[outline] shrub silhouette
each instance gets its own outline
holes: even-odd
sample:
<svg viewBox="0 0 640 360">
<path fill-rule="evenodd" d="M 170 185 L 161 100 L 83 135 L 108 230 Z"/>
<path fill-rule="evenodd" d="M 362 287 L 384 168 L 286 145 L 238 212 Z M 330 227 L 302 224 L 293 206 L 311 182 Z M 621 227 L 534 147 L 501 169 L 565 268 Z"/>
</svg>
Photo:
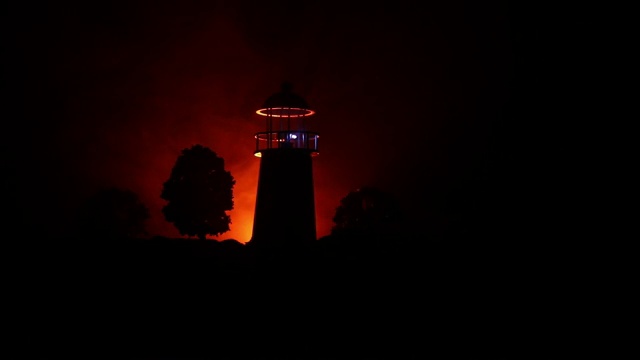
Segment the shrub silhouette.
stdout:
<svg viewBox="0 0 640 360">
<path fill-rule="evenodd" d="M 364 187 L 351 192 L 341 199 L 340 205 L 337 209 L 333 218 L 334 226 L 331 234 L 378 235 L 386 235 L 390 231 L 396 230 L 401 217 L 400 211 L 397 203 L 393 196 L 389 193 L 374 187 Z"/>
<path fill-rule="evenodd" d="M 218 235 L 228 231 L 231 221 L 230 216 L 225 212 L 233 209 L 233 188 L 235 181 L 232 175 L 224 169 L 224 160 L 209 148 L 198 144 L 188 148 L 184 149 L 174 165 L 169 179 L 164 183 L 161 198 L 169 202 L 162 210 L 166 220 L 172 223 L 179 231 L 181 235 L 196 236 L 203 241 L 207 234 Z"/>
<path fill-rule="evenodd" d="M 145 234 L 145 223 L 149 216 L 149 210 L 139 199 L 137 194 L 130 190 L 111 187 L 99 191 L 91 197 L 81 206 L 79 214 L 79 229 L 81 233 L 87 234 L 99 238 L 126 238 L 139 236 Z"/>
</svg>

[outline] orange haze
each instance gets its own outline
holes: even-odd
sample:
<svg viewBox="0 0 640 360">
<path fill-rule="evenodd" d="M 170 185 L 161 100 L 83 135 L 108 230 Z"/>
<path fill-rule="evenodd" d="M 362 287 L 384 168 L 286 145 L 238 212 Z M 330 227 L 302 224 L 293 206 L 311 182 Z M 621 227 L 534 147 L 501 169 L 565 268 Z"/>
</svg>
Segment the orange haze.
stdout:
<svg viewBox="0 0 640 360">
<path fill-rule="evenodd" d="M 265 130 L 264 119 L 256 113 L 267 97 L 278 91 L 282 81 L 289 81 L 317 113 L 309 119 L 308 130 L 320 132 L 319 154 L 313 161 L 318 238 L 328 234 L 340 199 L 359 186 L 372 185 L 394 190 L 416 211 L 409 211 L 421 226 L 444 198 L 443 186 L 448 164 L 466 164 L 482 154 L 484 123 L 473 119 L 489 118 L 502 97 L 475 98 L 502 84 L 495 80 L 506 68 L 503 58 L 483 49 L 500 46 L 500 38 L 490 35 L 481 46 L 463 46 L 481 36 L 465 25 L 456 8 L 436 7 L 433 12 L 409 12 L 387 13 L 383 8 L 340 5 L 341 12 L 323 2 L 300 7 L 283 6 L 263 17 L 263 11 L 276 6 L 271 3 L 240 2 L 236 5 L 185 1 L 174 5 L 135 6 L 114 12 L 95 23 L 66 11 L 48 19 L 53 26 L 25 33 L 24 73 L 18 72 L 25 101 L 24 117 L 37 123 L 20 123 L 23 133 L 9 133 L 18 150 L 42 166 L 36 169 L 22 161 L 19 175 L 38 180 L 38 186 L 28 186 L 19 194 L 20 204 L 25 204 L 25 217 L 45 232 L 66 234 L 72 227 L 73 212 L 81 201 L 103 186 L 117 186 L 134 190 L 152 213 L 147 225 L 149 236 L 180 237 L 173 225 L 165 221 L 161 210 L 165 203 L 159 195 L 181 150 L 200 143 L 220 155 L 236 181 L 230 231 L 217 238 L 247 242 L 251 235 L 260 159 L 254 156 L 254 133 Z M 388 27 L 391 17 L 405 25 Z M 23 152 L 23 141 L 30 146 Z"/>
</svg>

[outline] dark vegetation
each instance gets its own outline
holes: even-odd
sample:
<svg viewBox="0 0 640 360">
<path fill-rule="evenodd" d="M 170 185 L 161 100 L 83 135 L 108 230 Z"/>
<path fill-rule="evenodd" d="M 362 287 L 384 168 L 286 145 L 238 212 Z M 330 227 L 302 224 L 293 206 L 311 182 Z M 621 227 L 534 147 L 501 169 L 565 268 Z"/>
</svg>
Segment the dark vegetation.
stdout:
<svg viewBox="0 0 640 360">
<path fill-rule="evenodd" d="M 378 189 L 366 187 L 347 195 L 336 209 L 336 226 L 333 233 L 305 247 L 260 249 L 234 241 L 201 241 L 196 239 L 142 238 L 127 236 L 105 238 L 98 233 L 85 233 L 80 237 L 43 242 L 25 241 L 20 251 L 20 274 L 15 279 L 15 292 L 28 310 L 17 317 L 16 330 L 28 335 L 23 354 L 102 356 L 112 354 L 118 358 L 300 358 L 422 358 L 428 354 L 456 357 L 473 355 L 511 358 L 511 352 L 527 349 L 536 354 L 544 344 L 536 344 L 537 326 L 545 323 L 551 305 L 538 290 L 551 284 L 539 284 L 546 266 L 536 261 L 536 252 L 522 244 L 480 232 L 443 239 L 417 237 L 397 231 L 402 224 L 401 212 L 389 194 Z"/>
<path fill-rule="evenodd" d="M 137 238 L 147 235 L 144 226 L 145 222 L 150 216 L 148 208 L 142 203 L 137 194 L 130 190 L 113 187 L 99 191 L 83 203 L 79 210 L 77 215 L 78 219 L 78 231 L 81 236 L 90 236 L 103 240 L 127 238 Z"/>
<path fill-rule="evenodd" d="M 181 235 L 195 236 L 204 241 L 207 235 L 218 235 L 228 231 L 231 219 L 225 212 L 233 209 L 233 189 L 235 181 L 232 175 L 224 167 L 224 160 L 208 147 L 197 144 L 189 148 L 184 149 L 178 158 L 171 172 L 170 178 L 164 183 L 161 197 L 169 203 L 163 208 L 163 213 L 167 221 L 174 224 L 179 231 Z"/>
</svg>

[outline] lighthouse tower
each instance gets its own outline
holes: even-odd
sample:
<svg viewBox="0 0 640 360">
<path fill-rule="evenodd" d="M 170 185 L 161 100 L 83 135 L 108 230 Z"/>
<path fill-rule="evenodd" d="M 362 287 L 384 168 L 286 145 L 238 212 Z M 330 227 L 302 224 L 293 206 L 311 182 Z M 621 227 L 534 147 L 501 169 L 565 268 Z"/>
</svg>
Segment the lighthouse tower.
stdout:
<svg viewBox="0 0 640 360">
<path fill-rule="evenodd" d="M 255 134 L 256 147 L 254 155 L 260 158 L 260 167 L 252 237 L 249 244 L 261 248 L 268 248 L 303 245 L 316 239 L 315 207 L 312 162 L 312 157 L 318 155 L 318 133 L 306 130 L 308 118 L 315 113 L 303 98 L 293 93 L 291 84 L 284 82 L 280 92 L 270 96 L 256 113 L 265 120 L 266 130 Z"/>
</svg>

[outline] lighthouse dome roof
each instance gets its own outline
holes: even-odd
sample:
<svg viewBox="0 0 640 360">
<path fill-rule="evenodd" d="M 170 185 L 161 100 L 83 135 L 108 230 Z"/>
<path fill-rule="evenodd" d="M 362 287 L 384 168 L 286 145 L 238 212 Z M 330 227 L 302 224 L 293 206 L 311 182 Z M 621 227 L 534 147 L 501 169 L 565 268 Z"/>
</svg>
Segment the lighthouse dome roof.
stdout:
<svg viewBox="0 0 640 360">
<path fill-rule="evenodd" d="M 292 92 L 292 84 L 288 82 L 284 82 L 281 86 L 281 91 L 267 98 L 263 105 L 264 108 L 291 108 L 306 109 L 310 109 L 308 103 L 300 96 Z"/>
<path fill-rule="evenodd" d="M 276 117 L 299 118 L 312 115 L 316 112 L 311 109 L 306 101 L 300 96 L 292 92 L 292 85 L 288 82 L 284 82 L 281 87 L 281 91 L 269 97 L 264 103 L 262 108 L 256 111 L 256 113 L 263 116 Z"/>
</svg>

